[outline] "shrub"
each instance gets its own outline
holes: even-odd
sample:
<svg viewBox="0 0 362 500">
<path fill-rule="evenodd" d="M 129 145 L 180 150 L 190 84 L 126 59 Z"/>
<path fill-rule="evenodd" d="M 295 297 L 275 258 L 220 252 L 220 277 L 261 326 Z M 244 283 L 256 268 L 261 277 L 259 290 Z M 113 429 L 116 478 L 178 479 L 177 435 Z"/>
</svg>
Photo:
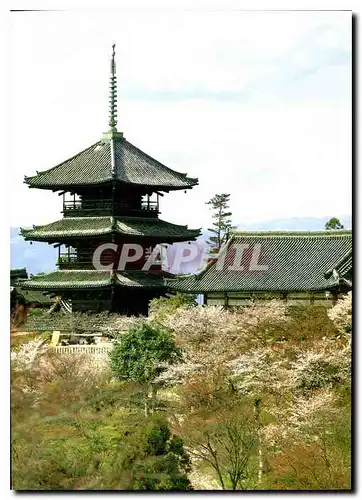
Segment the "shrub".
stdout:
<svg viewBox="0 0 362 500">
<path fill-rule="evenodd" d="M 76 333 L 91 332 L 100 332 L 113 337 L 135 325 L 139 324 L 143 319 L 141 318 L 123 316 L 118 314 L 105 312 L 100 313 L 78 312 L 69 313 L 60 311 L 55 313 L 49 314 L 46 312 L 29 316 L 24 327 L 28 331 L 33 331 L 46 330 L 50 331 L 59 330 Z"/>
<path fill-rule="evenodd" d="M 338 337 L 338 331 L 335 325 L 329 317 L 328 310 L 327 308 L 314 304 L 301 304 L 288 307 L 288 317 L 291 319 L 286 332 L 286 337 L 291 340 L 302 341 L 314 341 L 326 338 L 331 339 Z"/>
<path fill-rule="evenodd" d="M 318 350 L 314 349 L 301 352 L 292 366 L 292 376 L 295 388 L 305 391 L 312 391 L 316 389 L 322 389 L 333 388 L 343 384 L 348 384 L 350 379 L 350 353 L 345 349 L 339 349 L 335 345 L 332 352 L 328 352 L 325 347 L 320 346 Z"/>
<path fill-rule="evenodd" d="M 28 315 L 29 317 L 33 316 L 37 316 L 39 317 L 44 315 L 48 313 L 44 309 L 38 308 L 30 308 L 28 311 Z"/>
<path fill-rule="evenodd" d="M 335 325 L 340 333 L 345 335 L 346 333 L 350 333 L 352 330 L 352 292 L 349 293 L 339 300 L 335 306 L 328 311 L 328 315 Z"/>
<path fill-rule="evenodd" d="M 16 350 L 14 349 L 11 353 L 11 357 L 12 365 L 13 369 L 22 370 L 26 370 L 32 368 L 36 360 L 43 354 L 47 351 L 49 347 L 46 343 L 45 339 L 39 335 L 34 338 L 33 334 L 30 336 L 26 335 L 27 341 L 18 344 Z"/>
<path fill-rule="evenodd" d="M 289 417 L 288 412 L 283 412 L 282 418 L 287 417 L 284 423 L 283 429 L 274 429 L 274 439 L 279 444 L 274 451 L 269 453 L 268 459 L 271 470 L 263 485 L 267 489 L 322 490 L 347 489 L 351 487 L 350 469 L 351 453 L 351 441 L 350 430 L 351 422 L 350 405 L 341 406 L 334 392 L 329 390 L 320 390 L 308 397 L 296 397 L 291 405 Z"/>
<path fill-rule="evenodd" d="M 196 296 L 191 294 L 187 294 L 178 292 L 175 294 L 167 294 L 165 297 L 155 298 L 150 302 L 150 314 L 151 318 L 158 320 L 163 320 L 166 316 L 174 313 L 178 308 L 183 307 L 189 308 L 195 306 L 196 306 Z"/>
</svg>

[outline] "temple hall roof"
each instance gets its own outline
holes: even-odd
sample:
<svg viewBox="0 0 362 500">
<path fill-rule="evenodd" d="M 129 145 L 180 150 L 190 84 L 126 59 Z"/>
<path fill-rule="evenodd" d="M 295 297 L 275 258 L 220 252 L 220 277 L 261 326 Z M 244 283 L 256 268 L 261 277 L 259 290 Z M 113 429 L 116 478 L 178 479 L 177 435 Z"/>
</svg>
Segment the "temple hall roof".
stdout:
<svg viewBox="0 0 362 500">
<path fill-rule="evenodd" d="M 237 231 L 232 234 L 225 247 L 226 256 L 224 264 L 218 270 L 216 261 L 212 262 L 198 275 L 187 275 L 174 279 L 166 279 L 165 283 L 172 289 L 187 292 L 249 292 L 257 291 L 266 292 L 316 291 L 332 289 L 339 286 L 339 279 L 332 273 L 326 277 L 326 272 L 340 262 L 345 262 L 346 256 L 352 250 L 352 231 L 338 230 L 339 231 L 302 232 L 294 231 L 272 232 L 249 232 Z M 246 246 L 241 261 L 243 269 L 234 270 L 227 267 L 232 266 L 237 244 Z M 254 257 L 254 265 L 251 264 Z"/>
</svg>

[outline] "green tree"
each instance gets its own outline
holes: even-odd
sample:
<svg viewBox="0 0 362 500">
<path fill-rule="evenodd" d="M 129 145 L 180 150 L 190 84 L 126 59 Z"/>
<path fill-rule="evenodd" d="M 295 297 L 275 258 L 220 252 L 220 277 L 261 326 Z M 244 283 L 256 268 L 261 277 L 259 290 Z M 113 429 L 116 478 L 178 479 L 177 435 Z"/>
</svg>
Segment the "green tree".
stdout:
<svg viewBox="0 0 362 500">
<path fill-rule="evenodd" d="M 340 230 L 345 228 L 338 218 L 334 217 L 327 222 L 326 221 L 325 228 L 327 230 Z"/>
<path fill-rule="evenodd" d="M 122 419 L 122 434 L 119 438 L 119 447 L 120 451 L 115 462 L 110 463 L 110 470 L 113 482 L 109 476 L 106 482 L 110 481 L 113 489 L 138 490 L 176 490 L 180 491 L 192 489 L 187 475 L 190 469 L 190 460 L 184 449 L 182 438 L 171 435 L 167 420 L 159 415 L 152 415 L 148 417 L 143 417 L 132 414 L 127 418 Z"/>
<path fill-rule="evenodd" d="M 217 253 L 229 231 L 235 227 L 232 224 L 231 218 L 232 214 L 229 210 L 230 194 L 215 194 L 206 204 L 212 206 L 209 208 L 213 211 L 212 220 L 213 218 L 212 228 L 207 229 L 214 235 L 209 238 L 208 244 L 211 246 L 211 253 Z"/>
<path fill-rule="evenodd" d="M 134 327 L 118 337 L 114 343 L 114 347 L 110 353 L 110 362 L 111 368 L 115 376 L 120 380 L 125 380 L 135 382 L 141 385 L 146 393 L 145 406 L 145 413 L 147 416 L 148 410 L 148 396 L 151 383 L 163 370 L 166 364 L 173 364 L 181 359 L 181 351 L 176 345 L 174 337 L 170 329 L 160 325 L 144 322 L 143 324 Z M 153 384 L 153 395 L 157 386 Z"/>
</svg>

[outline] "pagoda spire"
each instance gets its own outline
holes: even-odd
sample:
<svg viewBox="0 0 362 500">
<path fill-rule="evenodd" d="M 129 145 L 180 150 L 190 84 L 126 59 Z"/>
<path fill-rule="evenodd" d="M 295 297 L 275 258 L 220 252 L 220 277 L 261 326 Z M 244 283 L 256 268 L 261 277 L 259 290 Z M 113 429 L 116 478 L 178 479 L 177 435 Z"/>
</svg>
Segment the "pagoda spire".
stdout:
<svg viewBox="0 0 362 500">
<path fill-rule="evenodd" d="M 109 91 L 110 89 L 109 99 L 110 103 L 109 106 L 109 123 L 110 131 L 117 132 L 117 81 L 116 73 L 115 52 L 115 43 L 112 46 L 112 54 L 110 70 L 111 68 Z"/>
</svg>

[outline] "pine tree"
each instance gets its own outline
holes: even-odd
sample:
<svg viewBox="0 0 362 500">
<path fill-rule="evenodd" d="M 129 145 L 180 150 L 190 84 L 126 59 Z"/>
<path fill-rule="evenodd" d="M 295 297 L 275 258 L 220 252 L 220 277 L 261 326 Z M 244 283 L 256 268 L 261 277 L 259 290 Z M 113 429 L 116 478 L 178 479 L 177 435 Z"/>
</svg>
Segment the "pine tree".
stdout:
<svg viewBox="0 0 362 500">
<path fill-rule="evenodd" d="M 210 252 L 214 254 L 218 252 L 225 238 L 230 230 L 236 228 L 232 224 L 231 218 L 232 214 L 229 210 L 230 194 L 222 194 L 216 194 L 205 204 L 211 205 L 211 208 L 214 212 L 212 216 L 213 221 L 212 225 L 213 227 L 207 230 L 214 234 L 209 239 L 208 243 L 211 247 Z"/>
</svg>

